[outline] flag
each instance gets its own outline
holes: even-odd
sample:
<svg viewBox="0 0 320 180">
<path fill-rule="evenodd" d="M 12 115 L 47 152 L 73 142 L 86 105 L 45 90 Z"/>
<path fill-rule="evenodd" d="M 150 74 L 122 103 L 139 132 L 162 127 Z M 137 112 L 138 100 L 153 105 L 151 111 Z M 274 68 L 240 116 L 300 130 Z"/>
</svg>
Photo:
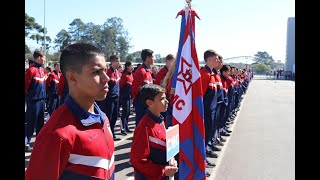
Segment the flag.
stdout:
<svg viewBox="0 0 320 180">
<path fill-rule="evenodd" d="M 203 107 L 202 88 L 200 76 L 199 64 L 196 49 L 194 28 L 194 16 L 198 17 L 194 10 L 187 7 L 177 14 L 182 16 L 181 23 L 180 36 L 178 50 L 178 54 L 176 60 L 176 67 L 172 81 L 172 86 L 175 90 L 173 104 L 172 121 L 172 125 L 179 124 L 179 139 L 180 143 L 179 156 L 179 179 L 205 179 L 205 169 L 206 165 L 205 161 L 206 155 L 205 156 L 204 127 L 204 116 Z"/>
</svg>

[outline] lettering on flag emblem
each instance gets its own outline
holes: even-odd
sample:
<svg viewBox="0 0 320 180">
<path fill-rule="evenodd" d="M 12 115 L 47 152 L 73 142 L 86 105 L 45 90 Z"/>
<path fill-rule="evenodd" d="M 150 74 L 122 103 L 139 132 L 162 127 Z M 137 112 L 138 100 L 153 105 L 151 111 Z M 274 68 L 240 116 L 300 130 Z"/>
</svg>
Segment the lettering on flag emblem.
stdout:
<svg viewBox="0 0 320 180">
<path fill-rule="evenodd" d="M 173 102 L 173 117 L 181 124 L 188 118 L 192 110 L 192 85 L 194 81 L 194 76 L 193 72 L 196 72 L 194 68 L 195 66 L 192 64 L 193 60 L 191 54 L 191 40 L 189 35 L 182 48 L 181 53 L 177 76 L 177 83 L 175 89 L 175 94 Z"/>
<path fill-rule="evenodd" d="M 189 94 L 188 93 L 191 88 L 192 82 L 192 75 L 191 64 L 189 64 L 182 56 L 181 61 L 181 70 L 178 74 L 177 77 L 177 81 L 181 81 L 183 83 L 184 91 L 185 89 L 185 94 Z"/>
</svg>

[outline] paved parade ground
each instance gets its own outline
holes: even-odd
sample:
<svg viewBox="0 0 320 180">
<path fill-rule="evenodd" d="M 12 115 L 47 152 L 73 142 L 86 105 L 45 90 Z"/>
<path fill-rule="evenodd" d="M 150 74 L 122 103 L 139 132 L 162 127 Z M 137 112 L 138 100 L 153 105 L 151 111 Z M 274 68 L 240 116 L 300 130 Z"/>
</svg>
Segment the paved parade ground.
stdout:
<svg viewBox="0 0 320 180">
<path fill-rule="evenodd" d="M 262 76 L 257 76 L 251 84 L 248 92 L 242 104 L 241 109 L 234 124 L 233 131 L 230 136 L 226 145 L 223 147 L 222 156 L 218 157 L 218 161 L 217 165 L 213 170 L 213 176 L 209 179 L 218 180 L 291 180 L 295 179 L 295 92 L 295 82 L 288 80 L 267 80 Z"/>
<path fill-rule="evenodd" d="M 209 158 L 210 161 L 215 163 L 216 167 L 206 169 L 212 175 L 206 179 L 217 180 L 290 180 L 295 179 L 295 85 L 295 81 L 267 79 L 265 76 L 255 76 L 241 104 L 242 104 L 234 123 L 229 126 L 232 132 L 230 137 L 223 137 L 227 140 L 221 148 L 221 152 L 215 152 L 220 156 L 217 158 Z M 120 133 L 119 119 L 116 126 L 116 136 L 122 139 L 119 141 L 115 141 L 115 179 L 133 179 L 133 169 L 129 162 L 129 156 L 133 132 L 123 137 Z M 130 119 L 129 126 L 131 130 L 135 130 L 134 113 Z M 27 167 L 31 153 L 25 153 L 25 168 Z M 36 138 L 32 138 L 33 143 Z"/>
</svg>

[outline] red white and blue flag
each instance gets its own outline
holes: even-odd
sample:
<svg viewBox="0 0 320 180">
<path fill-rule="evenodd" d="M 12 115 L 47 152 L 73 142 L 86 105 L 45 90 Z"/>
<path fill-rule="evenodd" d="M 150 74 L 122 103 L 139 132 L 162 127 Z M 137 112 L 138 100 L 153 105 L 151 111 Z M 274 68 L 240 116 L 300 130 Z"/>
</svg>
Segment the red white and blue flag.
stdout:
<svg viewBox="0 0 320 180">
<path fill-rule="evenodd" d="M 180 141 L 179 162 L 179 179 L 205 179 L 205 169 L 206 165 L 205 160 L 206 156 L 205 152 L 204 131 L 204 116 L 203 107 L 202 88 L 200 76 L 199 65 L 196 49 L 194 28 L 194 16 L 198 17 L 194 10 L 187 7 L 177 14 L 182 16 L 180 35 L 176 67 L 172 81 L 172 86 L 175 90 L 172 117 L 172 125 L 179 124 Z"/>
</svg>

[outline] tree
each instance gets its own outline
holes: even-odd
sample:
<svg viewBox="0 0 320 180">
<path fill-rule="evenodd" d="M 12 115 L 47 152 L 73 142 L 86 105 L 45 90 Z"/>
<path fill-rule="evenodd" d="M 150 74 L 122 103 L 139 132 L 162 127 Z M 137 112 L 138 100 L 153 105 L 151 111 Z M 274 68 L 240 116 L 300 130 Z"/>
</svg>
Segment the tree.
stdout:
<svg viewBox="0 0 320 180">
<path fill-rule="evenodd" d="M 142 63 L 141 55 L 141 51 L 137 51 L 135 52 L 134 52 L 128 55 L 126 59 L 126 61 L 129 61 Z"/>
<path fill-rule="evenodd" d="M 259 51 L 253 56 L 255 57 L 253 61 L 255 61 L 257 63 L 263 63 L 267 65 L 270 65 L 274 63 L 275 62 L 273 58 L 265 51 L 261 52 L 263 51 Z"/>
<path fill-rule="evenodd" d="M 61 51 L 66 47 L 72 43 L 72 39 L 71 36 L 66 30 L 62 29 L 56 36 L 56 37 L 54 41 L 55 45 L 56 44 L 55 48 L 58 48 L 60 52 Z"/>
<path fill-rule="evenodd" d="M 117 38 L 118 53 L 120 54 L 120 58 L 122 59 L 126 59 L 125 58 L 128 53 L 130 46 L 126 38 L 122 36 L 121 36 Z"/>
<path fill-rule="evenodd" d="M 116 17 L 112 17 L 112 18 L 107 19 L 105 23 L 101 26 L 102 31 L 101 40 L 98 45 L 98 47 L 102 49 L 107 57 L 108 57 L 114 54 L 118 55 L 123 58 L 127 56 L 128 55 L 128 51 L 130 47 L 128 35 L 128 33 L 123 27 L 123 22 L 121 18 Z"/>
<path fill-rule="evenodd" d="M 28 46 L 25 44 L 25 53 L 31 53 L 31 52 Z"/>
<path fill-rule="evenodd" d="M 263 63 L 259 63 L 261 64 L 253 64 L 253 65 L 255 72 L 255 73 L 260 74 L 265 74 L 266 72 L 271 70 L 271 67 Z"/>
<path fill-rule="evenodd" d="M 160 63 L 161 59 L 161 55 L 159 54 L 155 54 L 154 57 L 154 62 L 156 63 Z"/>
<path fill-rule="evenodd" d="M 128 37 L 128 33 L 123 27 L 122 19 L 117 17 L 113 17 L 106 20 L 106 22 L 102 25 L 97 25 L 91 22 L 85 24 L 81 19 L 77 18 L 72 21 L 69 25 L 68 31 L 62 30 L 58 33 L 55 39 L 56 46 L 54 46 L 60 50 L 62 50 L 68 45 L 75 42 L 83 42 L 90 43 L 96 46 L 103 51 L 107 59 L 112 55 L 118 55 L 121 59 L 125 60 L 128 56 L 128 52 L 130 47 L 130 42 Z M 134 57 L 129 56 L 130 59 Z"/>
<path fill-rule="evenodd" d="M 71 35 L 73 43 L 74 42 L 79 42 L 81 40 L 84 35 L 85 27 L 85 25 L 80 18 L 77 18 L 73 20 L 69 25 L 70 25 L 69 30 L 70 35 Z"/>
<path fill-rule="evenodd" d="M 25 12 L 25 37 L 34 40 L 43 47 L 44 45 L 44 38 L 47 43 L 45 45 L 46 50 L 48 51 L 50 47 L 48 43 L 51 43 L 51 39 L 49 36 L 45 36 L 45 39 L 44 36 L 46 32 L 47 34 L 47 29 L 42 27 L 42 26 L 37 23 L 36 22 L 35 18 L 28 16 L 27 12 L 26 14 Z"/>
<path fill-rule="evenodd" d="M 85 23 L 84 29 L 84 33 L 82 39 L 82 41 L 87 43 L 96 44 L 101 40 L 101 29 L 100 25 L 95 25 L 94 23 L 90 22 L 86 24 Z"/>
</svg>

